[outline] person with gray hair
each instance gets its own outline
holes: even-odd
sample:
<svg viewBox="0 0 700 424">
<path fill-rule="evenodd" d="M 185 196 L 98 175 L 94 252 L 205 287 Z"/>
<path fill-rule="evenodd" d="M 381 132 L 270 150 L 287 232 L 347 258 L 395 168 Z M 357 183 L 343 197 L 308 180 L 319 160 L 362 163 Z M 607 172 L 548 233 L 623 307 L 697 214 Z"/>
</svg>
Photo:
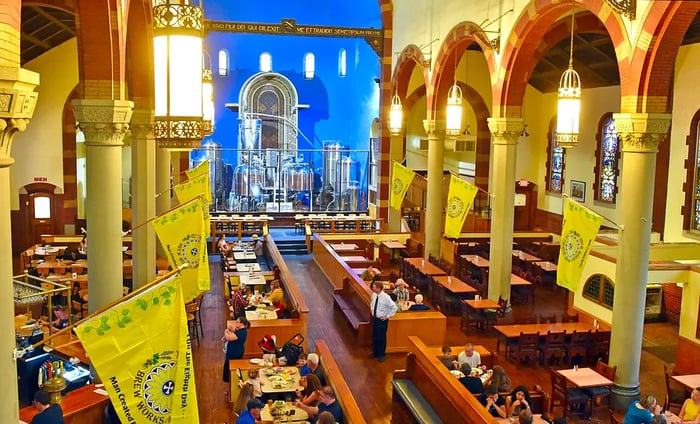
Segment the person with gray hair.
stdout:
<svg viewBox="0 0 700 424">
<path fill-rule="evenodd" d="M 322 370 L 320 366 L 320 359 L 317 353 L 309 353 L 307 356 L 307 363 L 311 369 L 311 373 L 317 376 L 322 386 L 326 386 L 326 380 Z"/>
<path fill-rule="evenodd" d="M 424 304 L 423 301 L 424 300 L 423 295 L 419 293 L 420 294 L 416 294 L 415 299 L 415 303 L 409 307 L 408 311 L 421 311 L 430 310 L 429 306 Z"/>
<path fill-rule="evenodd" d="M 654 414 L 659 414 L 661 409 L 655 397 L 649 394 L 645 394 L 641 396 L 639 401 L 636 401 L 630 404 L 622 424 L 652 424 Z"/>
</svg>

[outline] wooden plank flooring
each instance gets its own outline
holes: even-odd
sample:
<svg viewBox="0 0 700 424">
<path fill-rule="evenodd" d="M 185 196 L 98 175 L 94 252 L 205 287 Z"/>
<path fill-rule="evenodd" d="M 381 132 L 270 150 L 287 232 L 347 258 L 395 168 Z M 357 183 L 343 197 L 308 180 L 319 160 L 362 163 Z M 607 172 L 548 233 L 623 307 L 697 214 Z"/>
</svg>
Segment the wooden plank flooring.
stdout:
<svg viewBox="0 0 700 424">
<path fill-rule="evenodd" d="M 369 349 L 356 343 L 354 333 L 342 314 L 332 307 L 331 288 L 309 255 L 301 256 L 286 256 L 287 265 L 293 273 L 311 311 L 309 319 L 309 349 L 313 350 L 314 340 L 321 338 L 326 340 L 360 406 L 370 423 L 389 423 L 391 414 L 391 377 L 393 370 L 403 368 L 405 364 L 405 356 L 401 354 L 389 355 L 383 364 L 368 358 Z M 218 256 L 210 256 L 212 289 L 203 299 L 202 310 L 204 333 L 199 346 L 193 341 L 200 421 L 209 424 L 232 423 L 231 408 L 226 399 L 227 386 L 222 380 L 223 354 L 221 341 L 226 315 Z M 641 373 L 640 379 L 642 392 L 649 392 L 662 401 L 665 395 L 663 380 L 663 361 L 651 354 L 642 350 Z M 495 356 L 495 363 L 504 366 L 515 385 L 523 383 L 528 386 L 539 383 L 547 391 L 551 391 L 548 370 L 542 366 L 516 369 L 514 365 L 506 362 L 502 353 Z M 467 342 L 484 345 L 495 352 L 496 340 L 494 332 L 478 333 L 468 336 L 459 331 L 459 317 L 449 317 L 446 344 L 461 345 Z M 551 291 L 540 289 L 536 294 L 536 312 L 541 314 L 562 313 L 566 304 L 566 294 L 562 291 Z M 656 344 L 669 345 L 676 343 L 677 327 L 665 323 L 645 325 L 645 342 L 649 340 Z M 529 305 L 514 307 L 510 318 L 518 322 L 535 313 L 535 309 Z M 607 408 L 596 408 L 594 420 L 609 423 Z"/>
</svg>

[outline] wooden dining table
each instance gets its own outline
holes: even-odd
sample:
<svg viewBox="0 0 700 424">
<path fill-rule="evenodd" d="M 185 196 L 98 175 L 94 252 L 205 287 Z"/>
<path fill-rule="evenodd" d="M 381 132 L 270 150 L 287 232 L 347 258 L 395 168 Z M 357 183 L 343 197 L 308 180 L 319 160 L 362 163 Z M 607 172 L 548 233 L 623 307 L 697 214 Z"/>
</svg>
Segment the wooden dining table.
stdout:
<svg viewBox="0 0 700 424">
<path fill-rule="evenodd" d="M 342 243 L 331 243 L 330 246 L 333 250 L 338 251 L 349 251 L 358 250 L 359 248 L 357 244 L 351 243 L 344 243 L 340 242 Z"/>
<path fill-rule="evenodd" d="M 684 385 L 691 390 L 697 387 L 700 387 L 700 374 L 688 374 L 686 375 L 675 375 L 671 377 L 673 379 Z"/>
<path fill-rule="evenodd" d="M 489 260 L 478 255 L 468 254 L 464 255 L 461 255 L 462 258 L 470 262 L 474 265 L 480 268 L 487 268 L 491 265 L 490 264 Z"/>
<path fill-rule="evenodd" d="M 536 261 L 538 262 L 534 262 L 534 264 L 546 272 L 556 272 L 557 270 L 557 265 L 551 262 L 547 261 Z"/>
<path fill-rule="evenodd" d="M 538 257 L 528 253 L 521 250 L 512 250 L 512 255 L 522 260 L 527 262 L 531 262 L 542 261 L 542 259 Z"/>
<path fill-rule="evenodd" d="M 290 402 L 284 402 L 284 405 L 276 408 L 274 404 L 272 406 L 272 410 L 279 409 L 279 415 L 275 418 L 272 413 L 269 402 L 260 411 L 260 417 L 262 421 L 289 422 L 297 422 L 309 420 L 308 414 L 302 409 L 295 406 Z"/>
<path fill-rule="evenodd" d="M 454 276 L 446 276 L 434 276 L 433 279 L 436 283 L 440 285 L 454 294 L 460 296 L 469 295 L 473 295 L 478 294 L 478 290 L 460 279 Z"/>
<path fill-rule="evenodd" d="M 405 261 L 415 267 L 418 271 L 424 275 L 429 276 L 435 276 L 444 275 L 448 274 L 445 271 L 433 264 L 423 258 L 417 257 L 413 257 L 411 258 L 404 258 L 404 262 Z"/>
<path fill-rule="evenodd" d="M 588 367 L 578 368 L 555 370 L 558 373 L 566 378 L 570 383 L 579 388 L 586 388 L 611 386 L 614 382 L 597 372 L 593 369 Z"/>
</svg>

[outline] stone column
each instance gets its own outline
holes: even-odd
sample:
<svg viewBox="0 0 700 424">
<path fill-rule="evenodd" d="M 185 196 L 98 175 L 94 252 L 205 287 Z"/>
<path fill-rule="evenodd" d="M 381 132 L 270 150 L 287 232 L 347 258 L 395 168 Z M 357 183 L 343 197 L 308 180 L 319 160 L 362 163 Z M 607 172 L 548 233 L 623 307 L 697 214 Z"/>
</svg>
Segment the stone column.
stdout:
<svg viewBox="0 0 700 424">
<path fill-rule="evenodd" d="M 149 110 L 135 110 L 131 121 L 132 143 L 132 225 L 140 227 L 133 229 L 133 269 L 132 280 L 134 289 L 141 287 L 155 278 L 156 272 L 156 236 L 151 226 L 145 223 L 156 216 L 156 144 L 153 131 L 154 117 L 153 112 Z"/>
<path fill-rule="evenodd" d="M 424 227 L 425 235 L 425 248 L 424 255 L 426 259 L 431 255 L 440 257 L 440 242 L 443 231 L 442 222 L 443 201 L 442 188 L 443 184 L 444 148 L 444 122 L 433 120 L 423 120 L 424 128 L 428 136 L 428 163 L 425 223 Z"/>
<path fill-rule="evenodd" d="M 671 121 L 671 114 L 652 114 L 635 113 L 631 114 L 614 114 L 615 125 L 622 142 L 622 164 L 619 201 L 621 230 L 615 279 L 615 292 L 613 308 L 610 363 L 617 366 L 616 383 L 613 389 L 613 406 L 618 410 L 626 409 L 628 404 L 639 397 L 639 375 L 648 270 L 656 160 L 659 143 L 667 137 Z"/>
<path fill-rule="evenodd" d="M 488 118 L 488 123 L 492 136 L 492 176 L 490 188 L 492 194 L 491 205 L 492 211 L 491 222 L 490 264 L 488 282 L 488 299 L 498 300 L 499 296 L 510 300 L 510 280 L 512 265 L 512 248 L 514 217 L 515 174 L 517 146 L 518 139 L 524 126 L 524 121 L 520 118 Z"/>
<path fill-rule="evenodd" d="M 85 135 L 86 153 L 86 210 L 88 237 L 89 310 L 91 313 L 121 297 L 123 282 L 123 263 L 121 225 L 122 219 L 122 198 L 121 193 L 122 169 L 122 146 L 125 133 L 128 129 L 134 102 L 123 100 L 79 99 L 73 101 L 74 112 L 79 127 Z"/>
<path fill-rule="evenodd" d="M 160 215 L 166 212 L 170 209 L 170 177 L 171 171 L 170 166 L 170 152 L 167 148 L 156 147 L 156 205 L 157 215 Z M 161 244 L 157 241 L 156 248 L 158 258 L 167 258 L 166 254 Z"/>
<path fill-rule="evenodd" d="M 394 161 L 402 162 L 403 144 L 405 141 L 403 133 L 390 136 L 389 159 L 389 173 L 380 177 L 382 179 L 388 180 L 388 196 L 386 200 L 389 204 L 388 215 L 387 231 L 391 233 L 396 233 L 401 232 L 402 215 L 401 210 L 397 210 L 391 207 L 390 203 L 391 193 L 391 179 L 393 176 L 391 173 Z"/>
<path fill-rule="evenodd" d="M 4 240 L 0 245 L 0 365 L 6 384 L 0 384 L 0 423 L 15 423 L 19 421 L 19 401 L 17 385 L 16 362 L 13 356 L 15 345 L 14 310 L 12 276 L 13 265 L 10 208 L 11 203 L 10 182 L 10 167 L 15 161 L 10 155 L 13 139 L 18 132 L 25 130 L 34 112 L 38 93 L 33 90 L 39 85 L 39 74 L 15 66 L 8 66 L 8 63 L 0 63 L 0 240 Z M 7 36 L 7 28 L 0 22 L 0 35 Z M 19 50 L 19 34 L 17 30 L 15 47 Z"/>
</svg>

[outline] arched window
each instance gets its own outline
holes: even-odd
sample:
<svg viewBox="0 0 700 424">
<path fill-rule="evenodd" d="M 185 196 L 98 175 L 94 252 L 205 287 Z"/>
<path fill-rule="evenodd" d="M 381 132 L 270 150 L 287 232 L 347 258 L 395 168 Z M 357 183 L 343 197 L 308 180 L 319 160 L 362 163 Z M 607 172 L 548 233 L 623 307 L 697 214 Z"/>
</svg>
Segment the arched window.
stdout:
<svg viewBox="0 0 700 424">
<path fill-rule="evenodd" d="M 563 175 L 564 169 L 564 158 L 565 152 L 563 148 L 556 143 L 555 118 L 550 123 L 547 161 L 546 166 L 546 191 L 554 193 L 562 193 L 564 181 Z"/>
<path fill-rule="evenodd" d="M 584 284 L 582 293 L 583 297 L 608 309 L 612 310 L 614 295 L 614 285 L 611 279 L 604 275 L 600 274 L 595 274 L 590 277 L 587 280 Z"/>
<path fill-rule="evenodd" d="M 305 54 L 303 68 L 304 66 L 304 79 L 313 79 L 315 71 L 315 58 L 314 54 L 309 52 L 310 53 Z"/>
<path fill-rule="evenodd" d="M 259 68 L 260 72 L 271 72 L 272 70 L 272 57 L 270 53 L 263 53 L 260 55 L 259 64 Z"/>
<path fill-rule="evenodd" d="M 229 69 L 229 56 L 227 50 L 221 49 L 218 54 L 218 76 L 227 76 Z"/>
<path fill-rule="evenodd" d="M 345 49 L 341 49 L 339 53 L 338 72 L 340 77 L 345 77 L 347 72 L 347 53 Z"/>
<path fill-rule="evenodd" d="M 684 229 L 694 231 L 700 231 L 700 127 L 700 110 L 698 110 L 692 118 L 690 128 L 690 132 L 686 139 L 686 143 L 688 146 L 688 152 L 686 181 L 684 186 L 685 198 L 685 204 L 683 210 L 683 217 Z"/>
<path fill-rule="evenodd" d="M 596 181 L 594 185 L 594 192 L 597 200 L 611 203 L 615 203 L 617 191 L 617 179 L 619 172 L 618 166 L 619 150 L 619 136 L 616 130 L 614 121 L 611 113 L 604 115 L 599 124 L 599 131 L 597 136 L 598 142 L 598 146 L 596 154 L 597 162 L 594 172 L 596 177 Z"/>
</svg>

